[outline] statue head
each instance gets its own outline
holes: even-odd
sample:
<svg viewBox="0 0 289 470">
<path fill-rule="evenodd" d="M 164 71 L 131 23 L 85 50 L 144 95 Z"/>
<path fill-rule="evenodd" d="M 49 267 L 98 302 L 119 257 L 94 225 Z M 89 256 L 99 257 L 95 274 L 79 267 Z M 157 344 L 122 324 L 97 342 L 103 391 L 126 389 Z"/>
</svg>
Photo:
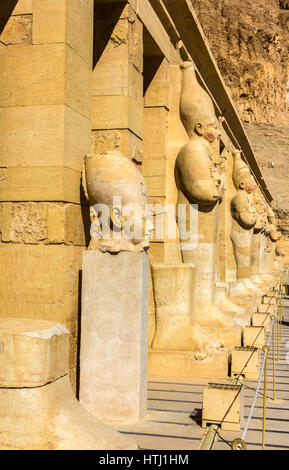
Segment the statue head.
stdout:
<svg viewBox="0 0 289 470">
<path fill-rule="evenodd" d="M 275 243 L 276 242 L 282 237 L 281 232 L 278 231 L 277 226 L 275 215 L 273 209 L 267 203 L 267 220 L 269 228 L 268 233 L 271 240 L 271 241 Z"/>
<path fill-rule="evenodd" d="M 194 145 L 193 141 L 191 141 L 181 149 L 176 159 L 175 172 L 176 183 L 179 188 L 192 204 L 199 204 L 202 206 L 212 206 L 220 199 L 222 190 L 223 189 L 222 178 L 218 172 L 215 164 L 210 153 L 200 145 Z"/>
<path fill-rule="evenodd" d="M 181 63 L 180 69 L 181 67 L 183 77 L 182 90 L 180 101 L 180 117 L 189 137 L 193 137 L 195 135 L 202 137 L 210 143 L 220 139 L 221 133 L 219 127 L 219 122 L 216 115 L 212 100 L 208 93 L 203 88 L 199 83 L 196 76 L 196 70 L 194 64 L 189 61 Z"/>
<path fill-rule="evenodd" d="M 270 236 L 271 241 L 275 243 L 276 242 L 282 237 L 281 232 L 278 231 L 276 226 L 272 224 L 269 224 L 270 228 L 269 236 Z"/>
<path fill-rule="evenodd" d="M 244 191 L 248 193 L 248 194 L 253 193 L 256 188 L 256 183 L 253 177 L 247 164 L 243 161 L 241 157 L 241 153 L 238 149 L 233 152 L 233 176 L 232 174 L 234 184 L 236 189 Z"/>
<path fill-rule="evenodd" d="M 252 202 L 247 196 L 245 192 L 241 191 L 236 194 L 233 198 L 231 202 L 231 210 L 232 216 L 239 224 L 243 228 L 248 230 L 252 229 L 255 225 L 257 220 L 256 213 L 252 204 Z"/>
<path fill-rule="evenodd" d="M 85 174 L 87 194 L 90 202 L 92 220 L 90 249 L 96 248 L 102 251 L 114 252 L 125 251 L 138 251 L 147 250 L 149 246 L 149 238 L 153 228 L 152 224 L 146 210 L 147 195 L 145 182 L 142 175 L 134 163 L 129 160 L 118 151 L 110 151 L 100 155 L 87 155 L 85 162 Z"/>
<path fill-rule="evenodd" d="M 281 257 L 285 257 L 286 254 L 284 248 L 280 246 L 277 245 L 275 249 L 276 256 Z"/>
</svg>

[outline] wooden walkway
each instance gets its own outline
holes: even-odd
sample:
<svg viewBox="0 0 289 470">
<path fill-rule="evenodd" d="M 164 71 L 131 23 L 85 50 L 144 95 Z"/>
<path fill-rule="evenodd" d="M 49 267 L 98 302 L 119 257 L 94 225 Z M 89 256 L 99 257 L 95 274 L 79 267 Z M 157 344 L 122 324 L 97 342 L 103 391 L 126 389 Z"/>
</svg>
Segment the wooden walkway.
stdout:
<svg viewBox="0 0 289 470">
<path fill-rule="evenodd" d="M 148 450 L 198 450 L 205 432 L 200 425 L 202 405 L 202 397 L 203 389 L 207 382 L 203 380 L 193 380 L 193 381 L 170 379 L 148 382 L 148 415 L 143 423 L 136 425 L 122 425 L 116 427 L 122 432 L 136 439 L 140 448 Z M 289 359 L 286 363 L 287 352 L 289 357 L 289 308 L 282 327 L 282 341 L 280 345 L 280 360 L 276 365 L 276 403 L 271 400 L 273 390 L 272 383 L 272 351 L 270 351 L 268 365 L 267 413 L 266 426 L 266 450 L 289 450 Z M 248 450 L 260 450 L 262 437 L 263 387 L 262 383 L 252 419 L 247 433 L 246 440 Z M 220 431 L 214 450 L 231 450 L 230 444 L 233 439 L 241 437 L 242 432 Z M 248 416 L 255 392 L 257 382 L 245 381 L 245 423 Z M 263 353 L 260 353 L 260 361 L 263 357 Z"/>
</svg>

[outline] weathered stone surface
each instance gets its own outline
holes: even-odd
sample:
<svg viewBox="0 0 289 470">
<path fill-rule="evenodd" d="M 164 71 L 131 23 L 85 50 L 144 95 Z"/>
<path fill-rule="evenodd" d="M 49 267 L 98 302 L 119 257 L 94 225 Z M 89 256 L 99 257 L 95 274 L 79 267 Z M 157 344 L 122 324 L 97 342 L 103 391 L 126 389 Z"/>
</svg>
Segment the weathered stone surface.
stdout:
<svg viewBox="0 0 289 470">
<path fill-rule="evenodd" d="M 281 222 L 287 223 L 288 214 L 282 214 L 282 211 L 288 210 L 288 192 L 287 183 L 289 176 L 288 153 L 289 144 L 288 129 L 278 126 L 261 123 L 245 123 L 245 128 L 255 153 L 260 169 L 268 187 L 277 204 Z"/>
<path fill-rule="evenodd" d="M 110 63 L 110 56 L 108 56 L 106 61 L 103 56 L 93 71 L 92 78 L 93 87 L 92 88 L 93 95 L 104 95 L 108 96 L 113 95 L 126 95 L 130 97 L 134 100 L 142 104 L 143 98 L 143 76 L 135 67 L 128 62 L 124 65 L 122 61 Z"/>
<path fill-rule="evenodd" d="M 203 390 L 203 404 L 202 423 L 202 427 L 205 427 L 210 424 L 219 424 L 222 429 L 233 430 L 238 431 L 242 428 L 244 420 L 244 389 L 241 385 L 225 384 L 210 384 Z"/>
<path fill-rule="evenodd" d="M 68 362 L 69 332 L 63 325 L 47 321 L 39 320 L 14 319 L 0 318 L 0 342 L 1 346 L 0 353 L 0 388 L 27 387 L 35 387 L 42 386 L 59 378 L 68 373 Z"/>
<path fill-rule="evenodd" d="M 121 59 L 125 62 L 129 61 L 141 74 L 143 70 L 143 44 L 142 39 L 143 25 L 130 5 L 119 4 L 115 6 L 108 4 L 106 5 L 97 5 L 94 13 L 95 25 L 96 55 L 100 57 L 100 51 L 105 50 L 100 62 L 118 63 Z"/>
<path fill-rule="evenodd" d="M 144 154 L 143 159 L 143 173 L 146 179 L 148 190 L 148 195 L 151 197 L 160 197 L 167 196 L 167 152 L 168 112 L 165 107 L 148 107 L 144 109 L 144 135 L 143 150 Z"/>
<path fill-rule="evenodd" d="M 91 251 L 84 254 L 83 263 L 83 280 L 80 369 L 80 403 L 91 413 L 95 416 L 105 420 L 126 421 L 138 421 L 144 418 L 147 407 L 146 397 L 147 367 L 148 261 L 147 255 L 143 253 L 121 253 L 116 256 L 95 251 Z"/>
<path fill-rule="evenodd" d="M 129 129 L 141 138 L 143 130 L 143 107 L 126 95 L 118 95 L 114 96 L 94 96 L 92 102 L 92 130 L 105 129 Z"/>
<path fill-rule="evenodd" d="M 18 0 L 13 10 L 13 15 L 32 14 L 33 12 L 33 0 Z"/>
<path fill-rule="evenodd" d="M 225 0 L 218 2 L 211 0 L 191 0 L 218 64 L 222 75 L 236 105 L 242 119 L 247 122 L 261 122 L 281 126 L 288 127 L 288 117 L 289 105 L 286 99 L 287 92 L 286 87 L 288 80 L 288 62 L 287 58 L 288 44 L 288 29 L 289 19 L 288 12 L 281 10 L 279 0 L 246 0 L 241 3 L 234 0 Z"/>
<path fill-rule="evenodd" d="M 9 19 L 0 35 L 0 46 L 7 46 L 25 44 L 32 44 L 32 15 L 20 15 L 18 16 L 11 16 Z"/>
<path fill-rule="evenodd" d="M 135 444 L 95 419 L 81 407 L 72 391 L 68 376 L 68 340 L 69 332 L 63 325 L 47 321 L 5 318 L 0 320 L 0 402 L 0 449 L 37 450 L 94 449 L 137 449 Z"/>
<path fill-rule="evenodd" d="M 89 235 L 89 213 L 88 208 L 74 204 L 30 202 L 8 203 L 0 203 L 0 222 L 1 242 L 32 244 L 56 244 L 60 243 L 86 246 Z"/>
<path fill-rule="evenodd" d="M 50 45 L 29 46 L 6 48 L 0 48 L 0 56 L 2 72 L 0 76 L 0 85 L 1 91 L 0 102 L 0 106 L 15 106 L 53 104 L 64 102 L 65 84 L 65 46 L 62 44 L 48 44 Z M 27 77 L 33 77 L 33 82 L 27 79 Z"/>
<path fill-rule="evenodd" d="M 137 450 L 137 445 L 131 440 L 102 423 L 81 407 L 72 390 L 67 375 L 54 382 L 42 387 L 18 389 L 0 389 L 0 398 L 1 402 L 0 413 L 0 450 L 129 450 Z"/>
<path fill-rule="evenodd" d="M 164 106 L 169 108 L 169 75 L 168 71 L 169 65 L 167 60 L 164 58 L 153 77 L 152 81 L 146 89 L 144 103 L 146 107 L 155 106 Z M 155 59 L 151 59 L 150 61 L 146 60 L 146 73 L 148 73 L 148 69 L 151 62 L 152 62 L 151 67 L 156 67 L 156 60 L 159 64 L 159 58 Z"/>
<path fill-rule="evenodd" d="M 78 308 L 78 289 L 80 261 L 82 247 L 48 246 L 30 246 L 3 244 L 0 246 L 1 260 L 1 276 L 6 282 L 1 284 L 0 317 L 7 317 L 7 311 L 12 317 L 33 318 L 62 322 L 66 324 L 76 317 Z M 12 269 L 7 269 L 10 265 Z"/>
<path fill-rule="evenodd" d="M 76 112 L 68 106 L 60 105 L 26 106 L 6 107 L 0 108 L 0 144 L 1 166 L 18 167 L 58 167 L 65 166 L 71 169 L 81 171 L 85 154 L 91 152 L 91 144 L 90 139 L 91 125 L 90 120 Z"/>
<path fill-rule="evenodd" d="M 93 153 L 97 154 L 101 154 L 113 150 L 118 150 L 125 155 L 130 159 L 138 163 L 142 163 L 142 143 L 141 139 L 137 137 L 134 133 L 127 129 L 118 129 L 116 130 L 108 130 L 92 131 Z"/>
<path fill-rule="evenodd" d="M 65 0 L 61 2 L 57 0 L 34 0 L 33 7 L 33 44 L 42 44 L 64 42 L 67 44 L 90 65 L 92 50 L 92 28 L 93 24 L 91 16 L 91 12 L 83 2 L 79 0 Z"/>
<path fill-rule="evenodd" d="M 81 265 L 81 256 L 83 248 L 51 245 L 47 246 L 27 246 L 11 244 L 0 244 L 0 251 L 1 262 L 0 271 L 1 278 L 6 280 L 0 285 L 0 318 L 6 318 L 8 313 L 10 317 L 16 318 L 39 319 L 59 322 L 64 324 L 72 333 L 70 341 L 70 369 L 73 382 L 75 381 L 77 340 L 77 325 L 79 310 L 79 281 Z"/>
<path fill-rule="evenodd" d="M 84 60 L 69 47 L 61 43 L 57 44 L 47 44 L 8 48 L 0 48 L 0 56 L 2 71 L 0 78 L 0 87 L 2 91 L 0 98 L 0 106 L 26 106 L 50 104 L 60 104 L 64 103 L 70 106 L 76 111 L 90 119 L 91 102 L 89 90 L 91 85 L 91 75 L 90 70 Z M 33 77 L 33 82 L 26 80 L 28 76 Z"/>
<path fill-rule="evenodd" d="M 79 204 L 81 200 L 80 185 L 81 177 L 81 173 L 64 167 L 10 167 L 6 169 L 5 179 L 0 180 L 0 200 L 5 201 L 56 201 L 71 202 Z"/>
</svg>

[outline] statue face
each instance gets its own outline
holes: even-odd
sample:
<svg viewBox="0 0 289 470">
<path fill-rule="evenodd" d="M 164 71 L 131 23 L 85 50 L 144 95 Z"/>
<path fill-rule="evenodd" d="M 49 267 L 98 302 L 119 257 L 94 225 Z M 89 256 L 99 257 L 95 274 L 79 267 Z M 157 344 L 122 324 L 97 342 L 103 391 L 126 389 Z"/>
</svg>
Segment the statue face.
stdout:
<svg viewBox="0 0 289 470">
<path fill-rule="evenodd" d="M 259 213 L 257 216 L 257 220 L 255 225 L 254 228 L 256 232 L 258 232 L 262 230 L 263 228 L 263 219 L 261 215 Z"/>
<path fill-rule="evenodd" d="M 253 193 L 256 188 L 256 184 L 254 178 L 250 176 L 243 176 L 245 177 L 241 177 L 239 181 L 239 188 L 242 190 L 244 190 L 249 194 Z"/>
<path fill-rule="evenodd" d="M 247 230 L 248 230 L 254 227 L 256 223 L 256 214 L 253 205 L 252 205 L 249 197 L 243 192 L 239 192 L 232 200 L 231 205 L 232 215 L 235 220 L 240 224 L 240 226 Z"/>
<path fill-rule="evenodd" d="M 154 227 L 151 219 L 144 209 L 134 211 L 129 215 L 123 215 L 123 225 L 122 229 L 124 238 L 129 239 L 133 245 L 137 245 L 142 244 L 144 249 L 149 249 L 150 239 L 154 230 Z"/>
<path fill-rule="evenodd" d="M 216 140 L 220 140 L 221 135 L 221 131 L 220 130 L 217 122 L 211 122 L 209 123 L 198 123 L 195 128 L 197 133 L 210 143 L 212 143 L 216 141 Z"/>
<path fill-rule="evenodd" d="M 281 233 L 277 231 L 276 227 L 275 226 L 270 224 L 270 232 L 269 234 L 270 238 L 273 242 L 277 242 L 281 237 Z"/>
</svg>

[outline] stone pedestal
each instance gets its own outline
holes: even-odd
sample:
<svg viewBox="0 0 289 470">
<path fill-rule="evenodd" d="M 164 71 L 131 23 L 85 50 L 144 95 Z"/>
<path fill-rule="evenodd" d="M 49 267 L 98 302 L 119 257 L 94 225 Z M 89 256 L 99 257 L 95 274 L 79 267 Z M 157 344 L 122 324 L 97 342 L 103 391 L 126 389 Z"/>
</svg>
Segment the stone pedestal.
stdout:
<svg viewBox="0 0 289 470">
<path fill-rule="evenodd" d="M 227 347 L 223 349 L 215 352 L 210 356 L 200 360 L 198 353 L 187 351 L 175 351 L 149 350 L 148 372 L 150 380 L 162 378 L 186 378 L 190 379 L 194 378 L 203 379 L 221 379 L 223 380 L 228 378 L 228 370 L 230 351 Z"/>
<path fill-rule="evenodd" d="M 231 375 L 232 379 L 237 376 L 243 376 L 247 380 L 258 380 L 259 376 L 259 350 L 254 347 L 237 347 L 232 352 Z"/>
<path fill-rule="evenodd" d="M 116 255 L 94 251 L 86 251 L 83 256 L 82 310 L 81 329 L 80 374 L 80 402 L 90 413 L 106 421 L 136 422 L 141 420 L 145 415 L 147 407 L 147 339 L 148 291 L 148 256 L 144 253 L 120 253 Z"/>
<path fill-rule="evenodd" d="M 260 313 L 264 313 L 268 314 L 269 317 L 271 315 L 269 314 L 274 314 L 276 307 L 274 304 L 259 304 L 257 308 L 257 311 Z"/>
<path fill-rule="evenodd" d="M 270 331 L 271 321 L 271 315 L 266 313 L 261 313 L 257 312 L 253 314 L 252 321 L 252 325 L 255 326 L 264 326 L 265 332 L 266 332 Z"/>
<path fill-rule="evenodd" d="M 202 426 L 204 429 L 207 425 L 214 424 L 219 424 L 222 430 L 240 431 L 244 420 L 244 391 L 243 387 L 238 385 L 211 383 L 203 390 Z"/>
<path fill-rule="evenodd" d="M 275 297 L 265 295 L 262 300 L 262 303 L 265 304 L 269 304 L 276 305 L 277 303 L 277 298 Z"/>
<path fill-rule="evenodd" d="M 256 348 L 262 349 L 265 344 L 265 328 L 262 326 L 250 326 L 244 328 L 243 337 L 243 342 L 245 347 L 248 346 L 253 346 Z"/>
<path fill-rule="evenodd" d="M 75 397 L 70 384 L 68 373 L 69 332 L 64 326 L 47 321 L 19 319 L 0 319 L 0 450 L 134 450 L 138 449 L 136 444 L 95 418 L 82 407 Z"/>
</svg>

